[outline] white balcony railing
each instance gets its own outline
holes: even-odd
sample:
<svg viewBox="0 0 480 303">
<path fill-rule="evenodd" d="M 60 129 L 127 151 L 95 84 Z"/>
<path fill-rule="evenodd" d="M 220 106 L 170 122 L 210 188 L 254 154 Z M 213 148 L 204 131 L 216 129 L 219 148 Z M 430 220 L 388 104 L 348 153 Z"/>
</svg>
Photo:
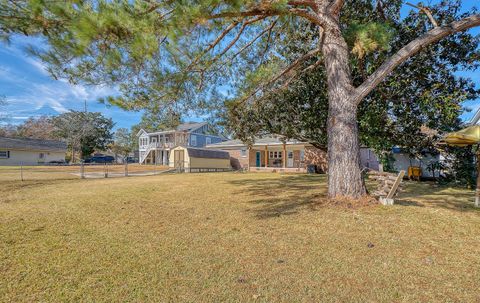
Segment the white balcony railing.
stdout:
<svg viewBox="0 0 480 303">
<path fill-rule="evenodd" d="M 140 146 L 139 149 L 142 150 L 162 149 L 168 148 L 172 148 L 174 147 L 174 143 L 172 142 L 168 142 L 164 143 L 160 142 L 152 142 L 147 145 Z"/>
</svg>

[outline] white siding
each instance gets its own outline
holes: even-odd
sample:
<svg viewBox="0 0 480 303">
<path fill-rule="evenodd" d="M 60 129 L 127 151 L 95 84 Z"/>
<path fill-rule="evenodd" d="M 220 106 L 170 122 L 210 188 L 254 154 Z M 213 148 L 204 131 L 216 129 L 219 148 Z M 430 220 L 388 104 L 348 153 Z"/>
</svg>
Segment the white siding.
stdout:
<svg viewBox="0 0 480 303">
<path fill-rule="evenodd" d="M 10 156 L 8 159 L 0 158 L 0 166 L 13 165 L 37 165 L 50 162 L 51 161 L 65 161 L 65 152 L 57 152 L 39 151 L 15 150 L 1 149 L 10 151 Z M 41 159 L 40 154 L 44 155 L 44 159 Z"/>
</svg>

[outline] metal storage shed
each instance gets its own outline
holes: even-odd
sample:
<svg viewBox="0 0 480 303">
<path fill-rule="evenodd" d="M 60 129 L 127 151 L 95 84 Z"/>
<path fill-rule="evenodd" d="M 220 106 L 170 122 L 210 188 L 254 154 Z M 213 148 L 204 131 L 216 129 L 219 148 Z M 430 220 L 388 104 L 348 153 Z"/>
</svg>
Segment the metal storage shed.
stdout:
<svg viewBox="0 0 480 303">
<path fill-rule="evenodd" d="M 179 146 L 171 150 L 169 159 L 170 167 L 178 169 L 187 172 L 223 171 L 231 170 L 230 157 L 228 151 L 197 148 Z"/>
</svg>

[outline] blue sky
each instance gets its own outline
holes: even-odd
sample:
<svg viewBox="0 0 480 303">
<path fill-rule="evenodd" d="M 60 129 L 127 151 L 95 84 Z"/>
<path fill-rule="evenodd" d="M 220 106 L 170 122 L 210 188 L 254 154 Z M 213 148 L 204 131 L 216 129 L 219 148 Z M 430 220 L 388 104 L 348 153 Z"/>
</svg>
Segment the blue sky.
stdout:
<svg viewBox="0 0 480 303">
<path fill-rule="evenodd" d="M 64 80 L 55 80 L 50 78 L 41 62 L 37 59 L 27 55 L 24 50 L 25 46 L 33 41 L 26 38 L 14 38 L 10 45 L 0 44 L 0 95 L 6 96 L 8 104 L 6 109 L 10 119 L 9 123 L 20 123 L 30 116 L 46 115 L 53 115 L 65 112 L 69 110 L 80 110 L 84 108 L 85 100 L 89 111 L 101 111 L 105 116 L 113 118 L 117 127 L 128 127 L 139 122 L 141 114 L 137 112 L 127 112 L 115 107 L 109 107 L 98 102 L 98 98 L 114 94 L 116 89 L 108 87 L 91 87 L 80 85 L 72 85 Z"/>
<path fill-rule="evenodd" d="M 17 37 L 10 45 L 0 44 L 0 95 L 6 95 L 8 103 L 6 109 L 10 119 L 10 123 L 19 124 L 30 116 L 53 115 L 65 112 L 69 110 L 80 110 L 84 108 L 84 104 L 86 100 L 88 110 L 101 112 L 106 116 L 112 118 L 118 127 L 129 127 L 139 122 L 141 114 L 137 112 L 127 112 L 115 107 L 109 107 L 98 102 L 98 98 L 114 94 L 116 89 L 109 87 L 89 87 L 81 85 L 72 85 L 64 80 L 55 80 L 50 78 L 43 65 L 38 59 L 29 56 L 24 52 L 24 48 L 28 43 L 37 42 L 29 38 Z M 480 106 L 480 99 L 465 102 L 465 108 L 470 108 L 472 112 L 465 112 L 461 117 L 467 121 Z M 480 71 L 476 72 L 459 72 L 458 75 L 471 78 L 480 89 Z M 463 0 L 463 10 L 467 11 L 472 8 L 477 0 Z M 480 34 L 480 28 L 470 31 L 475 34 Z M 406 13 L 411 7 L 405 6 L 402 12 Z M 417 4 L 417 1 L 410 1 Z"/>
</svg>

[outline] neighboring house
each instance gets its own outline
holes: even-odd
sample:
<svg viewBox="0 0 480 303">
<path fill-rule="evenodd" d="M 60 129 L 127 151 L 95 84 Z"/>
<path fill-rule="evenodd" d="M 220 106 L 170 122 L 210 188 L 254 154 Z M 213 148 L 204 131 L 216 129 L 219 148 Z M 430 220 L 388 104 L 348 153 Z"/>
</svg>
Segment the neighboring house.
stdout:
<svg viewBox="0 0 480 303">
<path fill-rule="evenodd" d="M 230 154 L 230 160 L 232 168 L 237 169 L 246 169 L 252 171 L 260 171 L 271 170 L 286 171 L 307 172 L 307 165 L 315 165 L 318 171 L 325 172 L 327 167 L 327 155 L 325 151 L 319 149 L 308 143 L 292 140 L 282 141 L 279 137 L 270 136 L 257 139 L 253 145 L 249 147 L 239 140 L 232 140 L 205 146 L 209 149 L 218 149 L 226 151 Z"/>
<path fill-rule="evenodd" d="M 196 147 L 200 148 L 210 144 L 218 143 L 224 141 L 223 137 L 217 135 L 210 125 L 205 122 L 198 123 L 186 123 L 179 125 L 176 129 L 154 132 L 149 133 L 142 129 L 137 135 L 139 138 L 139 164 L 158 164 L 169 165 L 170 151 L 177 146 L 190 147 Z"/>
<path fill-rule="evenodd" d="M 65 161 L 67 147 L 66 143 L 58 141 L 36 139 L 24 138 L 20 138 L 0 137 L 0 165 L 32 165 L 45 164 L 53 161 L 56 162 L 61 162 Z"/>
<path fill-rule="evenodd" d="M 379 171 L 380 167 L 380 163 L 378 158 L 374 152 L 370 149 L 366 147 L 361 147 L 360 150 L 360 157 L 361 167 L 362 169 L 366 168 L 372 170 Z"/>
<path fill-rule="evenodd" d="M 187 172 L 197 171 L 222 170 L 227 170 L 231 169 L 230 156 L 228 152 L 221 150 L 217 150 L 201 148 L 185 147 L 179 146 L 171 150 L 169 162 L 170 167 L 179 169 L 183 169 Z"/>
<path fill-rule="evenodd" d="M 422 172 L 421 177 L 426 178 L 430 178 L 434 177 L 432 172 L 428 168 L 431 163 L 442 162 L 442 157 L 440 153 L 434 155 L 427 153 L 421 156 L 417 157 L 413 157 L 408 153 L 404 152 L 401 148 L 395 146 L 392 150 L 392 154 L 394 162 L 392 164 L 393 168 L 397 171 L 403 170 L 407 173 L 410 166 L 416 167 L 420 167 Z M 435 174 L 438 176 L 438 173 Z"/>
</svg>

